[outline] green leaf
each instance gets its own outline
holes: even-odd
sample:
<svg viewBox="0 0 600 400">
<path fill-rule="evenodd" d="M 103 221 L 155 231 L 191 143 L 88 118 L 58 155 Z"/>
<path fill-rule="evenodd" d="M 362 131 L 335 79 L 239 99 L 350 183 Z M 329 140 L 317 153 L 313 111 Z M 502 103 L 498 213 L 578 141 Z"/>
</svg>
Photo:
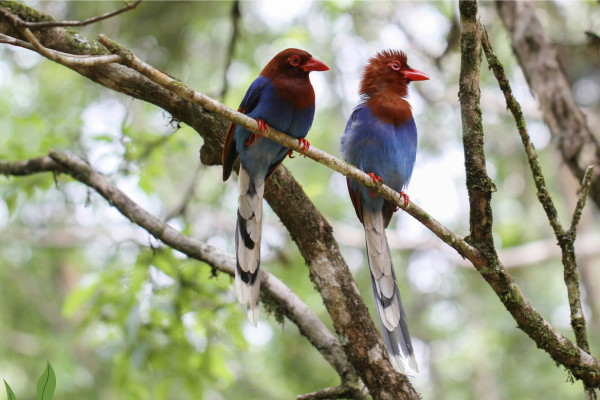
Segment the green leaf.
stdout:
<svg viewBox="0 0 600 400">
<path fill-rule="evenodd" d="M 47 362 L 47 366 L 44 372 L 38 381 L 37 388 L 37 400 L 51 400 L 53 396 L 56 386 L 56 377 L 53 369 L 49 362 Z"/>
<path fill-rule="evenodd" d="M 4 379 L 5 387 L 6 385 L 7 395 L 7 400 L 16 400 L 16 397 L 14 393 L 6 381 Z"/>
</svg>

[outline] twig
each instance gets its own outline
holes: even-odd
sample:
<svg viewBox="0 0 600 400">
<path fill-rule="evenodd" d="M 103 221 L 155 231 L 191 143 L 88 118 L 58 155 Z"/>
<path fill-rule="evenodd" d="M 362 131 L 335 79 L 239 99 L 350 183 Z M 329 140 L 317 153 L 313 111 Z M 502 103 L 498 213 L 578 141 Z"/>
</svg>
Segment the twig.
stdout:
<svg viewBox="0 0 600 400">
<path fill-rule="evenodd" d="M 224 101 L 228 88 L 227 72 L 232 63 L 236 43 L 239 36 L 240 26 L 240 19 L 241 15 L 240 8 L 240 0 L 235 0 L 231 11 L 232 29 L 232 34 L 227 52 L 227 55 L 225 64 L 223 80 L 222 89 L 219 97 L 221 101 Z"/>
<path fill-rule="evenodd" d="M 3 34 L 0 34 L 0 43 L 3 43 L 12 45 L 20 47 L 34 51 L 36 51 L 35 47 L 29 43 Z"/>
<path fill-rule="evenodd" d="M 17 176 L 24 176 L 42 172 L 47 172 L 60 173 L 65 172 L 66 169 L 49 157 L 41 157 L 24 161 L 9 162 L 4 160 L 0 160 L 0 173 L 8 176 L 12 175 Z"/>
<path fill-rule="evenodd" d="M 38 40 L 28 27 L 22 26 L 25 22 L 21 19 L 8 11 L 0 7 L 0 15 L 2 15 L 10 21 L 16 29 L 18 29 L 28 40 L 38 53 L 51 60 L 66 66 L 76 66 L 87 67 L 120 62 L 120 57 L 115 55 L 84 56 L 80 55 L 70 55 L 46 48 Z M 21 45 L 21 41 L 13 43 L 9 43 L 22 47 L 29 48 Z M 6 39 L 2 42 L 7 43 Z"/>
<path fill-rule="evenodd" d="M 573 214 L 571 225 L 567 233 L 568 235 L 572 236 L 574 240 L 577 233 L 577 229 L 581 216 L 583 209 L 585 206 L 593 175 L 595 165 L 590 165 L 587 169 L 584 178 L 582 182 L 582 187 L 580 192 L 578 198 L 577 204 Z"/>
<path fill-rule="evenodd" d="M 85 26 L 102 20 L 107 19 L 120 14 L 131 10 L 136 8 L 143 0 L 136 0 L 133 4 L 129 4 L 125 7 L 116 11 L 111 12 L 107 13 L 81 21 L 71 21 L 49 22 L 32 22 L 22 21 L 20 25 L 27 28 L 34 29 L 46 28 L 55 27 L 62 27 Z"/>
<path fill-rule="evenodd" d="M 571 324 L 575 334 L 578 347 L 589 354 L 590 350 L 586 332 L 586 323 L 582 308 L 579 286 L 579 275 L 577 267 L 574 243 L 576 236 L 576 231 L 587 196 L 593 175 L 594 166 L 589 166 L 585 174 L 579 199 L 574 213 L 570 231 L 565 232 L 562 224 L 559 219 L 555 206 L 546 186 L 537 154 L 528 134 L 524 117 L 520 106 L 513 94 L 502 65 L 493 52 L 487 32 L 484 27 L 482 31 L 481 42 L 487 58 L 489 67 L 493 72 L 506 99 L 507 107 L 511 112 L 515 120 L 528 159 L 535 184 L 538 191 L 537 196 L 545 211 L 561 250 L 564 269 L 564 278 L 568 293 L 571 317 Z M 585 383 L 584 387 L 586 398 L 596 399 L 594 388 Z"/>
</svg>

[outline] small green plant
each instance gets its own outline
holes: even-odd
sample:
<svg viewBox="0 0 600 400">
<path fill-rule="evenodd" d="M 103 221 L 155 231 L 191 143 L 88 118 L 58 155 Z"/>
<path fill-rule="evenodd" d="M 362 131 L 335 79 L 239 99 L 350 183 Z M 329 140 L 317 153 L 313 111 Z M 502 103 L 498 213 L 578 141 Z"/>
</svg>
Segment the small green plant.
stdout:
<svg viewBox="0 0 600 400">
<path fill-rule="evenodd" d="M 51 400 L 55 391 L 56 385 L 56 377 L 53 369 L 50 363 L 47 361 L 47 366 L 42 374 L 39 379 L 37 385 L 37 400 Z M 17 400 L 16 396 L 6 381 L 4 381 L 6 388 L 7 392 L 8 400 Z"/>
</svg>

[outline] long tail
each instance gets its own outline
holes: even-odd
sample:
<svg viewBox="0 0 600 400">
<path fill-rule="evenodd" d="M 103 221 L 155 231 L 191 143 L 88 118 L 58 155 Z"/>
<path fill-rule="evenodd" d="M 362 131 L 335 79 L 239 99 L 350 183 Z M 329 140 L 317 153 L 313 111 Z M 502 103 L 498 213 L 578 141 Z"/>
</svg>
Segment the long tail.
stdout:
<svg viewBox="0 0 600 400">
<path fill-rule="evenodd" d="M 418 372 L 418 368 L 407 324 L 405 312 L 402 305 L 400 294 L 397 284 L 384 227 L 383 212 L 375 216 L 363 209 L 363 217 L 365 232 L 368 258 L 371 274 L 373 291 L 378 312 L 382 325 L 382 330 L 387 349 L 393 364 L 398 371 L 404 372 L 404 362 L 407 362 L 410 368 Z"/>
<path fill-rule="evenodd" d="M 240 167 L 238 184 L 239 190 L 239 196 L 235 246 L 236 244 L 236 261 L 235 290 L 238 301 L 243 304 L 247 303 L 248 318 L 253 326 L 257 326 L 259 311 L 259 304 L 260 282 L 259 276 L 260 268 L 260 249 L 264 185 L 262 181 L 258 183 L 252 180 L 244 168 Z"/>
</svg>

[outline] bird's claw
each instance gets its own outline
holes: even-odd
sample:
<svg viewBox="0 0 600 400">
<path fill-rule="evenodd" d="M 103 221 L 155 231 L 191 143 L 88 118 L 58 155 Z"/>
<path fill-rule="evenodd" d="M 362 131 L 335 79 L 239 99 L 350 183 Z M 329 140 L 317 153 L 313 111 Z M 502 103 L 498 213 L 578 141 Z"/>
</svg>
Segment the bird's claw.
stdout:
<svg viewBox="0 0 600 400">
<path fill-rule="evenodd" d="M 258 126 L 260 130 L 261 134 L 260 137 L 262 138 L 265 131 L 265 129 L 268 133 L 269 128 L 266 122 L 263 120 L 259 118 L 260 119 L 257 119 Z M 253 140 L 256 145 L 257 143 L 257 139 L 260 136 L 254 133 L 251 133 L 249 138 L 247 142 L 245 142 L 246 147 L 247 146 L 251 145 Z"/>
<path fill-rule="evenodd" d="M 404 198 L 404 208 L 406 208 L 409 203 L 409 196 L 405 193 L 402 190 L 398 199 L 399 202 L 402 197 Z M 400 206 L 394 205 L 392 210 L 395 212 L 399 210 L 401 208 L 399 207 Z"/>
<path fill-rule="evenodd" d="M 383 179 L 379 176 L 377 176 L 373 173 L 368 173 L 368 174 L 375 183 L 382 183 L 383 181 Z M 375 195 L 373 191 L 371 189 L 369 192 L 371 196 L 371 197 L 375 198 Z"/>
<path fill-rule="evenodd" d="M 300 138 L 299 141 L 299 146 L 302 146 L 303 151 L 299 154 L 302 156 L 310 147 L 310 144 L 306 139 L 302 138 Z"/>
<path fill-rule="evenodd" d="M 263 120 L 259 118 L 260 119 L 257 119 L 258 126 L 261 132 L 261 138 L 265 130 L 268 132 L 269 131 L 269 127 L 267 123 Z"/>
<path fill-rule="evenodd" d="M 249 138 L 247 142 L 245 142 L 246 147 L 251 145 L 253 140 L 254 140 L 254 143 L 257 144 L 257 141 L 258 135 L 251 133 Z"/>
<path fill-rule="evenodd" d="M 299 143 L 298 145 L 302 147 L 302 151 L 300 154 L 301 156 L 305 154 L 306 151 L 310 148 L 310 144 L 306 139 L 302 138 L 299 139 Z M 289 149 L 288 154 L 290 158 L 294 158 L 296 157 L 291 154 L 293 154 L 293 150 Z"/>
</svg>

